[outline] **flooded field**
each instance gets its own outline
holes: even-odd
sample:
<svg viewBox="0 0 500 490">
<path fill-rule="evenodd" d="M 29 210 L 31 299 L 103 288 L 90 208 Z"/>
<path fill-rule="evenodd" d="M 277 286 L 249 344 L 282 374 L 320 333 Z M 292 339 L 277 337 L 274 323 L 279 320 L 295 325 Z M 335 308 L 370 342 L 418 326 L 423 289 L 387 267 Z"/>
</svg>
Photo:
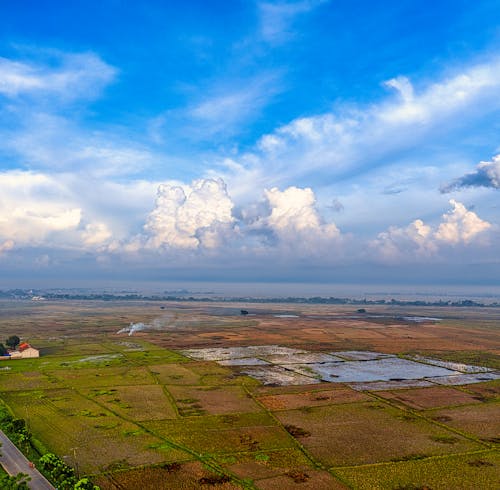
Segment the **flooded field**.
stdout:
<svg viewBox="0 0 500 490">
<path fill-rule="evenodd" d="M 434 383 L 445 385 L 454 385 L 467 384 L 498 379 L 500 375 L 485 367 L 435 360 L 419 356 L 409 359 L 372 351 L 346 351 L 321 353 L 289 348 L 276 345 L 222 348 L 192 349 L 181 351 L 185 355 L 196 360 L 205 360 L 216 361 L 222 366 L 244 367 L 241 373 L 252 377 L 267 385 L 277 385 L 282 386 L 321 383 L 321 382 L 361 384 L 366 389 L 374 390 L 425 386 L 430 386 Z M 376 385 L 370 382 L 384 382 Z"/>
</svg>

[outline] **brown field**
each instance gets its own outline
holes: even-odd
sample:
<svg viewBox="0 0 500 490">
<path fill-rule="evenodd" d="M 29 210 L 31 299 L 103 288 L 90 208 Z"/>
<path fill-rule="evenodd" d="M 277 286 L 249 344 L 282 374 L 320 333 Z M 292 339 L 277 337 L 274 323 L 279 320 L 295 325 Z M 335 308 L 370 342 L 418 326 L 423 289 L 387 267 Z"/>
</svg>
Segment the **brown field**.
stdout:
<svg viewBox="0 0 500 490">
<path fill-rule="evenodd" d="M 478 397 L 458 389 L 446 387 L 430 387 L 405 390 L 400 390 L 389 392 L 377 392 L 378 395 L 389 400 L 418 409 L 428 409 L 463 405 L 481 403 L 481 401 Z"/>
<path fill-rule="evenodd" d="M 310 435 L 297 438 L 320 462 L 329 467 L 334 466 L 367 464 L 408 457 L 417 454 L 426 456 L 449 453 L 455 453 L 481 449 L 481 446 L 458 435 L 451 436 L 444 430 L 419 418 L 405 416 L 400 411 L 379 403 L 362 403 L 350 405 L 317 407 L 306 410 L 296 410 L 276 413 L 283 425 L 291 425 L 301 428 Z M 453 444 L 439 442 L 441 437 L 453 437 Z"/>
<path fill-rule="evenodd" d="M 71 465 L 76 455 L 81 472 L 92 474 L 95 482 L 108 490 L 205 489 L 378 489 L 413 488 L 452 489 L 500 488 L 500 462 L 498 454 L 500 407 L 500 380 L 465 385 L 394 389 L 392 384 L 380 391 L 357 391 L 342 383 L 321 383 L 299 386 L 265 386 L 243 373 L 244 368 L 223 366 L 211 361 L 190 360 L 179 351 L 183 349 L 279 345 L 321 353 L 355 350 L 422 356 L 500 369 L 500 308 L 441 308 L 370 306 L 366 316 L 357 315 L 355 306 L 284 304 L 164 303 L 141 301 L 56 301 L 52 302 L 0 301 L 0 341 L 15 333 L 41 349 L 41 359 L 0 362 L 0 398 L 17 417 L 25 418 L 34 436 Z M 157 319 L 164 327 L 131 335 L 116 333 L 133 322 L 150 322 Z M 413 315 L 442 318 L 441 322 L 412 322 L 401 317 Z M 248 317 L 239 316 L 239 308 L 251 311 Z M 294 314 L 298 317 L 277 318 L 280 313 Z"/>
<path fill-rule="evenodd" d="M 485 403 L 480 405 L 462 407 L 433 411 L 431 416 L 437 420 L 441 420 L 446 425 L 454 428 L 471 435 L 486 442 L 500 444 L 500 405 L 497 403 Z"/>
<path fill-rule="evenodd" d="M 288 393 L 277 395 L 272 395 L 260 396 L 258 399 L 265 407 L 272 411 L 281 410 L 288 410 L 308 407 L 312 407 L 335 404 L 349 403 L 359 401 L 365 401 L 370 400 L 369 396 L 347 387 L 335 387 L 334 389 L 318 391 L 307 391 L 300 393 Z"/>
</svg>

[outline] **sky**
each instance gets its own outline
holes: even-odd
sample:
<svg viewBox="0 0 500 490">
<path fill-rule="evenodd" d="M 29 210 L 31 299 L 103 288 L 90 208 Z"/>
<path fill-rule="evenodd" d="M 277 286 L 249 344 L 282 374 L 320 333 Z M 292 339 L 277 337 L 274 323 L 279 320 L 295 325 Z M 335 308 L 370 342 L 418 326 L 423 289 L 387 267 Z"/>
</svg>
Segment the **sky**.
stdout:
<svg viewBox="0 0 500 490">
<path fill-rule="evenodd" d="M 116 281 L 193 281 L 398 284 L 496 286 L 500 271 L 500 0 L 377 1 L 317 0 L 152 1 L 0 1 L 0 287 L 92 283 L 103 285 Z"/>
</svg>

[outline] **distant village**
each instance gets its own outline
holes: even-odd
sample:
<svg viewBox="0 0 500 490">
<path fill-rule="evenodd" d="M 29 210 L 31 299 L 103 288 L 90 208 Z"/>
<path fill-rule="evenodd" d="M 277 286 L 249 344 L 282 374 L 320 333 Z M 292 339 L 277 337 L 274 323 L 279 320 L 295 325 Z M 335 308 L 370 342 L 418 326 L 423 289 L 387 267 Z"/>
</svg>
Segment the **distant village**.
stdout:
<svg viewBox="0 0 500 490">
<path fill-rule="evenodd" d="M 0 342 L 0 360 L 20 359 L 33 358 L 37 358 L 41 356 L 39 350 L 33 347 L 29 343 L 21 342 L 19 336 L 13 335 L 6 340 L 5 345 Z"/>
</svg>

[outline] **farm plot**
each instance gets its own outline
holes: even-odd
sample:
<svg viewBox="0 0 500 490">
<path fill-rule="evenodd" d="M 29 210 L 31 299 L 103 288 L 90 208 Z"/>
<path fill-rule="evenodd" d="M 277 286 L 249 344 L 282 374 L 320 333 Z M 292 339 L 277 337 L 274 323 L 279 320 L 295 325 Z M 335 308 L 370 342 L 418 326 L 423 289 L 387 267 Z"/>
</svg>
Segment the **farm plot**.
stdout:
<svg viewBox="0 0 500 490">
<path fill-rule="evenodd" d="M 480 403 L 479 399 L 471 394 L 455 389 L 447 387 L 433 386 L 433 387 L 405 390 L 399 390 L 391 392 L 378 392 L 378 396 L 418 409 L 428 409 L 462 405 Z"/>
<path fill-rule="evenodd" d="M 349 488 L 336 479 L 329 472 L 307 469 L 295 469 L 289 471 L 282 475 L 266 479 L 259 480 L 255 482 L 255 486 L 260 490 L 279 490 L 289 488 L 293 488 L 296 486 L 302 490 L 346 490 Z"/>
<path fill-rule="evenodd" d="M 301 408 L 311 407 L 343 403 L 350 403 L 360 401 L 366 401 L 371 398 L 364 394 L 351 389 L 347 387 L 337 387 L 333 389 L 320 391 L 308 391 L 300 393 L 291 393 L 261 396 L 257 399 L 270 410 L 289 410 Z"/>
<path fill-rule="evenodd" d="M 75 370 L 62 370 L 47 372 L 52 376 L 67 386 L 78 388 L 99 387 L 104 387 L 109 386 L 113 387 L 125 385 L 143 385 L 152 383 L 152 377 L 145 367 L 109 367 L 107 368 L 95 368 Z"/>
<path fill-rule="evenodd" d="M 412 415 L 379 403 L 366 403 L 335 405 L 298 410 L 276 412 L 278 418 L 319 461 L 328 466 L 367 464 L 409 457 L 413 455 L 435 455 L 461 452 L 481 448 L 481 446 Z"/>
<path fill-rule="evenodd" d="M 158 381 L 159 383 L 167 385 L 199 385 L 201 382 L 201 376 L 190 369 L 190 365 L 177 364 L 173 363 L 174 364 L 158 365 L 150 365 L 150 371 Z"/>
<path fill-rule="evenodd" d="M 500 379 L 495 381 L 487 382 L 469 385 L 463 385 L 462 389 L 466 390 L 471 393 L 477 396 L 483 400 L 496 400 L 500 399 Z"/>
<path fill-rule="evenodd" d="M 311 469 L 311 463 L 305 456 L 303 452 L 296 448 L 288 448 L 281 450 L 265 451 L 260 451 L 249 453 L 237 453 L 233 455 L 223 455 L 216 458 L 221 466 L 241 478 L 251 478 L 257 480 L 279 476 L 291 470 L 300 471 L 306 469 Z"/>
<path fill-rule="evenodd" d="M 16 372 L 12 372 L 8 371 L 0 371 L 0 390 L 5 391 L 16 391 L 33 390 L 57 388 L 59 383 L 54 378 L 37 371 Z"/>
<path fill-rule="evenodd" d="M 500 456 L 498 452 L 478 452 L 469 454 L 419 460 L 407 461 L 382 465 L 365 466 L 350 468 L 336 468 L 336 472 L 355 488 L 361 490 L 412 489 L 420 489 L 447 490 L 451 489 L 460 490 L 497 490 L 500 486 Z"/>
<path fill-rule="evenodd" d="M 130 420 L 139 421 L 152 420 L 171 419 L 177 417 L 176 411 L 165 394 L 162 387 L 158 385 L 132 385 L 130 386 L 118 386 L 114 388 L 109 387 L 104 389 L 95 388 L 85 391 L 86 394 L 116 413 L 120 416 Z"/>
<path fill-rule="evenodd" d="M 175 399 L 180 412 L 190 406 L 196 405 L 197 409 L 202 410 L 206 413 L 214 415 L 236 413 L 257 412 L 262 410 L 246 393 L 241 386 L 200 386 L 196 387 L 178 386 L 167 386 L 167 388 Z"/>
<path fill-rule="evenodd" d="M 76 447 L 81 470 L 87 472 L 102 471 L 119 463 L 126 466 L 131 466 L 164 461 L 174 458 L 185 457 L 183 453 L 166 447 L 163 440 L 147 433 L 135 424 L 127 422 L 71 390 L 56 390 L 55 392 L 20 394 L 7 396 L 6 401 L 17 416 L 26 417 L 31 429 L 47 448 L 59 455 L 71 455 Z"/>
<path fill-rule="evenodd" d="M 486 442 L 500 444 L 500 426 L 499 422 L 500 410 L 500 403 L 485 403 L 477 405 L 439 410 L 428 413 L 432 418 L 454 428 L 479 438 Z"/>
<path fill-rule="evenodd" d="M 145 422 L 143 425 L 156 434 L 183 446 L 188 447 L 198 453 L 207 454 L 234 454 L 240 452 L 253 452 L 275 450 L 294 447 L 294 443 L 287 433 L 268 415 L 264 412 L 259 413 L 235 414 L 216 416 L 202 416 L 186 418 L 181 420 L 167 420 L 156 422 Z"/>
<path fill-rule="evenodd" d="M 209 488 L 215 490 L 232 490 L 241 489 L 241 487 L 231 483 L 229 478 L 217 475 L 209 471 L 200 462 L 187 462 L 183 463 L 174 463 L 158 465 L 153 467 L 136 469 L 127 471 L 123 471 L 101 476 L 95 479 L 96 483 L 100 486 L 102 490 L 112 490 L 135 489 L 139 488 L 143 490 L 192 490 L 200 488 Z"/>
</svg>

